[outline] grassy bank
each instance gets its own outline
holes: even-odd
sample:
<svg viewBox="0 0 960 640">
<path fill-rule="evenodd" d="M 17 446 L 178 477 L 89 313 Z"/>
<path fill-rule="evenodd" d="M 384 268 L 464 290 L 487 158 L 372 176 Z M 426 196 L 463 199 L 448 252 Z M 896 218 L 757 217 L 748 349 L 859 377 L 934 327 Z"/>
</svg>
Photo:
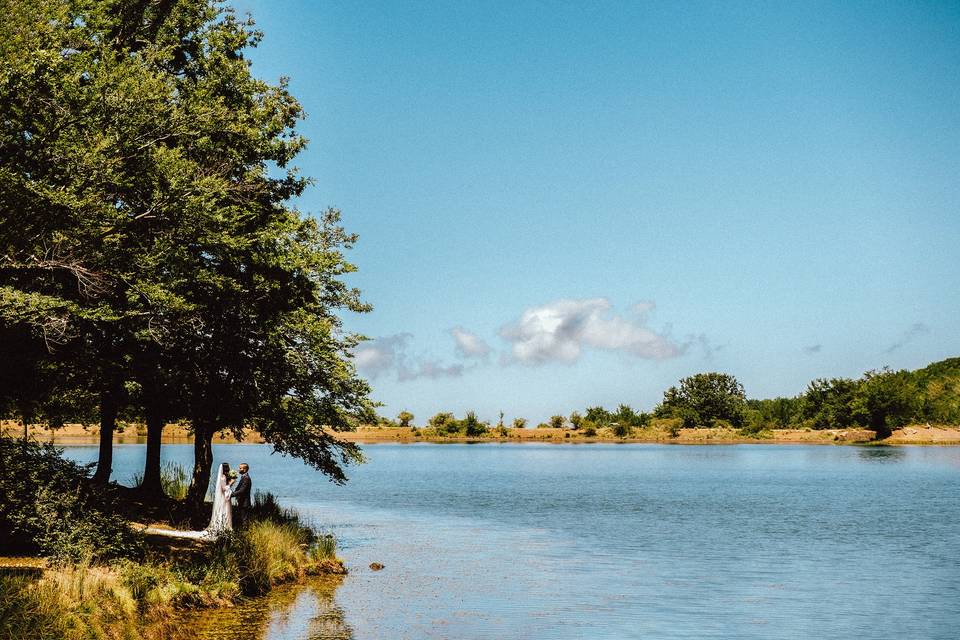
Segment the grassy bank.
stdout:
<svg viewBox="0 0 960 640">
<path fill-rule="evenodd" d="M 343 564 L 336 558 L 334 539 L 324 537 L 312 543 L 310 531 L 292 523 L 280 524 L 264 520 L 254 522 L 247 528 L 187 555 L 164 556 L 159 551 L 146 561 L 119 560 L 107 563 L 80 562 L 55 565 L 39 570 L 18 569 L 0 573 L 0 638 L 12 640 L 78 640 L 92 638 L 127 639 L 166 639 L 191 637 L 189 631 L 178 629 L 177 622 L 181 611 L 205 607 L 230 606 L 242 598 L 266 594 L 274 586 L 319 573 L 343 573 Z"/>
<path fill-rule="evenodd" d="M 280 507 L 270 494 L 256 494 L 248 525 L 210 542 L 145 535 L 135 513 L 140 504 L 125 498 L 125 489 L 114 485 L 92 488 L 87 481 L 87 468 L 65 461 L 53 447 L 0 439 L 0 493 L 10 497 L 0 505 L 0 540 L 4 542 L 2 553 L 18 553 L 20 557 L 0 564 L 0 637 L 5 640 L 168 639 L 192 637 L 176 623 L 184 610 L 232 605 L 242 598 L 261 596 L 279 584 L 300 580 L 311 574 L 345 574 L 333 537 L 317 535 L 294 511 Z"/>
</svg>

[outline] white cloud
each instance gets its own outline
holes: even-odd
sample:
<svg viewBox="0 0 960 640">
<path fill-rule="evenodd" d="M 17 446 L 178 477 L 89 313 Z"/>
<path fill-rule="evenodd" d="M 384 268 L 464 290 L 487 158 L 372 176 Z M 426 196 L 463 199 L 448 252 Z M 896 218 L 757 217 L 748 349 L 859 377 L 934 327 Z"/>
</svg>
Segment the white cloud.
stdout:
<svg viewBox="0 0 960 640">
<path fill-rule="evenodd" d="M 354 349 L 354 360 L 359 371 L 373 378 L 396 368 L 400 365 L 403 359 L 407 341 L 413 336 L 408 333 L 401 333 L 378 338 L 362 343 Z"/>
<path fill-rule="evenodd" d="M 662 360 L 682 354 L 683 348 L 646 326 L 646 316 L 654 304 L 647 302 L 633 306 L 631 317 L 611 313 L 611 303 L 605 298 L 586 299 L 564 299 L 525 310 L 517 321 L 502 328 L 499 334 L 511 344 L 510 359 L 526 364 L 540 364 L 553 361 L 572 362 L 578 359 L 585 347 L 626 353 L 639 358 Z"/>
<path fill-rule="evenodd" d="M 454 339 L 456 346 L 456 351 L 459 356 L 463 358 L 473 358 L 484 359 L 490 354 L 491 348 L 484 340 L 475 334 L 459 326 L 450 329 L 450 334 Z"/>
<path fill-rule="evenodd" d="M 425 378 L 459 377 L 464 373 L 464 366 L 457 364 L 447 366 L 432 360 L 411 358 L 407 353 L 407 343 L 413 336 L 408 333 L 400 333 L 374 339 L 363 343 L 354 350 L 354 359 L 359 371 L 373 379 L 385 374 L 394 374 L 399 382 Z"/>
<path fill-rule="evenodd" d="M 458 377 L 462 375 L 464 371 L 464 366 L 459 364 L 449 365 L 443 365 L 435 361 L 429 360 L 425 360 L 415 364 L 412 369 L 402 365 L 398 370 L 398 381 L 405 381 L 424 377 L 434 379 L 448 377 Z"/>
</svg>

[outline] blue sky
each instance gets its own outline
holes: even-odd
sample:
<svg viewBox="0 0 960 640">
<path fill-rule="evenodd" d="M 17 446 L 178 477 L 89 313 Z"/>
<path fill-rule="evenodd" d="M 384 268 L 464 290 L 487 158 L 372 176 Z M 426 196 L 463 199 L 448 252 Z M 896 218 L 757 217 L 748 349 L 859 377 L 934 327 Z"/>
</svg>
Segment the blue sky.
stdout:
<svg viewBox="0 0 960 640">
<path fill-rule="evenodd" d="M 308 114 L 300 129 L 312 142 L 296 163 L 318 182 L 299 203 L 306 212 L 337 206 L 361 241 L 350 256 L 361 269 L 351 280 L 375 307 L 371 314 L 346 318 L 347 326 L 375 339 L 356 355 L 387 416 L 409 408 L 421 422 L 434 412 L 476 410 L 482 418 L 525 416 L 535 421 L 590 405 L 626 403 L 649 410 L 678 378 L 704 370 L 736 374 L 752 397 L 798 394 L 816 376 L 855 376 L 872 367 L 916 368 L 960 351 L 960 3 L 599 3 L 577 2 L 377 3 L 236 1 L 234 7 L 251 13 L 266 37 L 252 56 L 255 73 L 272 81 L 285 74 Z"/>
</svg>

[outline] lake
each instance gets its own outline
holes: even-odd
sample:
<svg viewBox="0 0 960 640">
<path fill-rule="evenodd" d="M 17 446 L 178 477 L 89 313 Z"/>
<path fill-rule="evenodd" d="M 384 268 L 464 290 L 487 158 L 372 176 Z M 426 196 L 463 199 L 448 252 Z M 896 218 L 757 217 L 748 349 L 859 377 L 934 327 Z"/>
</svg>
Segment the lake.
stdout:
<svg viewBox="0 0 960 640">
<path fill-rule="evenodd" d="M 214 461 L 249 462 L 255 490 L 267 490 L 337 537 L 350 574 L 337 589 L 314 586 L 285 590 L 243 635 L 264 640 L 423 638 L 482 639 L 767 638 L 956 639 L 960 628 L 960 448 L 757 445 L 703 446 L 653 445 L 417 444 L 365 445 L 368 464 L 350 469 L 350 482 L 341 488 L 296 460 L 273 455 L 267 445 L 214 445 Z M 117 445 L 113 478 L 125 483 L 143 467 L 143 445 Z M 164 445 L 163 457 L 191 466 L 192 445 Z M 96 460 L 96 446 L 67 446 L 67 456 L 85 462 Z M 371 561 L 386 565 L 380 572 L 369 570 Z M 224 637 L 238 637 L 224 622 Z"/>
</svg>

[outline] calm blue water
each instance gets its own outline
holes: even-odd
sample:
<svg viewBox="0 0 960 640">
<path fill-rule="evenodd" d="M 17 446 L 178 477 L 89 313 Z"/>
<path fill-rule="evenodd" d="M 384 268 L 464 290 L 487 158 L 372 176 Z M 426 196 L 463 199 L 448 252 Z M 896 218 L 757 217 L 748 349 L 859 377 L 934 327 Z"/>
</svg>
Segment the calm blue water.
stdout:
<svg viewBox="0 0 960 640">
<path fill-rule="evenodd" d="M 249 462 L 255 489 L 270 491 L 340 538 L 341 553 L 352 572 L 334 596 L 357 640 L 389 638 L 617 639 L 628 638 L 827 638 L 890 639 L 960 637 L 960 448 L 882 448 L 815 446 L 542 445 L 380 444 L 364 447 L 370 463 L 353 469 L 348 485 L 340 488 L 295 460 L 270 455 L 269 447 L 257 445 L 215 445 L 215 461 Z M 117 446 L 114 478 L 126 481 L 142 467 L 144 450 L 139 444 Z M 164 457 L 190 465 L 191 445 L 164 445 Z M 96 447 L 71 447 L 67 455 L 84 462 L 96 459 Z M 320 638 L 316 633 L 288 627 L 283 638 Z M 374 561 L 387 565 L 380 573 L 366 568 Z"/>
</svg>

